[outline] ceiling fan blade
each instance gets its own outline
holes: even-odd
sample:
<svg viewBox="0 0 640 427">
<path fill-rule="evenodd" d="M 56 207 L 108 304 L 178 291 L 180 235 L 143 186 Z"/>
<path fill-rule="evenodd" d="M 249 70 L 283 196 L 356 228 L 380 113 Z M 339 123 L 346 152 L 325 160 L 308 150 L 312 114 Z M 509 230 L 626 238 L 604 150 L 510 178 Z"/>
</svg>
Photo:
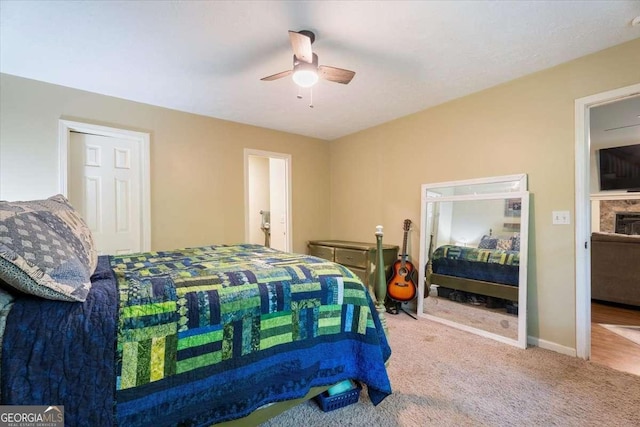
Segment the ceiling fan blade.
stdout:
<svg viewBox="0 0 640 427">
<path fill-rule="evenodd" d="M 289 36 L 293 51 L 298 60 L 309 63 L 313 63 L 313 59 L 312 46 L 311 48 L 312 41 L 310 37 L 304 34 L 289 30 Z"/>
<path fill-rule="evenodd" d="M 265 77 L 260 80 L 265 81 L 270 81 L 282 78 L 287 76 L 291 74 L 292 72 L 292 70 L 289 70 Z"/>
<path fill-rule="evenodd" d="M 318 69 L 319 73 L 319 77 L 330 81 L 344 84 L 348 84 L 352 80 L 355 75 L 354 71 L 327 66 L 319 66 Z"/>
</svg>

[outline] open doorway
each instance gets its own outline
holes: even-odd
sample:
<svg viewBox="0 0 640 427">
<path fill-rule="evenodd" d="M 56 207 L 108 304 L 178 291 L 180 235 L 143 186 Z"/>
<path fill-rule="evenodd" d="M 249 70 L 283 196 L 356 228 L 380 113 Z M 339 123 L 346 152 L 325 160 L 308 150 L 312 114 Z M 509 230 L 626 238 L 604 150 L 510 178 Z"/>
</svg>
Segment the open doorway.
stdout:
<svg viewBox="0 0 640 427">
<path fill-rule="evenodd" d="M 244 153 L 245 173 L 245 242 L 263 245 L 284 251 L 290 252 L 292 247 L 291 218 L 291 156 L 287 154 L 245 149 Z"/>
<path fill-rule="evenodd" d="M 605 141 L 599 141 L 592 133 L 592 113 L 598 109 L 634 98 L 640 95 L 640 83 L 631 86 L 590 96 L 576 100 L 575 104 L 576 138 L 576 249 L 576 344 L 577 356 L 586 359 L 590 359 L 592 355 L 592 338 L 598 338 L 592 336 L 592 322 L 594 313 L 592 313 L 592 267 L 591 262 L 592 248 L 591 243 L 594 227 L 598 228 L 600 214 L 599 210 L 601 199 L 615 198 L 613 194 L 602 195 L 599 186 L 596 151 L 606 146 L 598 147 Z M 633 198 L 634 195 L 626 196 L 621 193 L 617 195 L 619 200 Z M 595 315 L 600 316 L 600 312 Z"/>
</svg>

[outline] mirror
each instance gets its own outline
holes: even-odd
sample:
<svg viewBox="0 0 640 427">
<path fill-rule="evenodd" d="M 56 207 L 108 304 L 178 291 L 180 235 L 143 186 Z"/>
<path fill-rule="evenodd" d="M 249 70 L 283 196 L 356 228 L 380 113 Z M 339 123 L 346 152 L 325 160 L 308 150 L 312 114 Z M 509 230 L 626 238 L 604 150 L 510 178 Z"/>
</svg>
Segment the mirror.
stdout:
<svg viewBox="0 0 640 427">
<path fill-rule="evenodd" d="M 417 312 L 419 316 L 526 349 L 527 246 L 529 201 L 529 194 L 526 190 L 526 174 L 422 185 L 422 194 L 419 291 Z"/>
</svg>

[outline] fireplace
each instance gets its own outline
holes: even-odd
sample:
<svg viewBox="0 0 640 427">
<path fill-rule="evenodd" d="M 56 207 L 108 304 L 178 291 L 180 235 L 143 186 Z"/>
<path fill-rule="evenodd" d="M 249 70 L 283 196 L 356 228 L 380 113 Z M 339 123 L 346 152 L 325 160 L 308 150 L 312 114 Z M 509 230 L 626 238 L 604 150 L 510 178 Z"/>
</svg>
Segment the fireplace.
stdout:
<svg viewBox="0 0 640 427">
<path fill-rule="evenodd" d="M 615 214 L 615 233 L 621 234 L 634 235 L 640 235 L 640 212 L 620 212 Z"/>
</svg>

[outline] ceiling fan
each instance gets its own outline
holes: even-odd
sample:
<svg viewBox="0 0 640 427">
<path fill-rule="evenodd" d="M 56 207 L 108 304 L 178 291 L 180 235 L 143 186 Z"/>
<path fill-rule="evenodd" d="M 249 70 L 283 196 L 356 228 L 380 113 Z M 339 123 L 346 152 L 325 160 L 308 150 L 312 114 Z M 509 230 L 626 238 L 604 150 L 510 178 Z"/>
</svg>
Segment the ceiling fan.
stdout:
<svg viewBox="0 0 640 427">
<path fill-rule="evenodd" d="M 353 79 L 355 72 L 349 70 L 323 65 L 318 66 L 318 56 L 312 52 L 311 46 L 315 39 L 315 34 L 307 30 L 297 31 L 289 31 L 289 36 L 294 54 L 293 59 L 293 69 L 282 72 L 262 78 L 261 81 L 270 81 L 279 79 L 287 76 L 293 74 L 292 78 L 297 85 L 301 87 L 311 87 L 316 84 L 319 78 L 338 83 L 347 84 Z"/>
</svg>

